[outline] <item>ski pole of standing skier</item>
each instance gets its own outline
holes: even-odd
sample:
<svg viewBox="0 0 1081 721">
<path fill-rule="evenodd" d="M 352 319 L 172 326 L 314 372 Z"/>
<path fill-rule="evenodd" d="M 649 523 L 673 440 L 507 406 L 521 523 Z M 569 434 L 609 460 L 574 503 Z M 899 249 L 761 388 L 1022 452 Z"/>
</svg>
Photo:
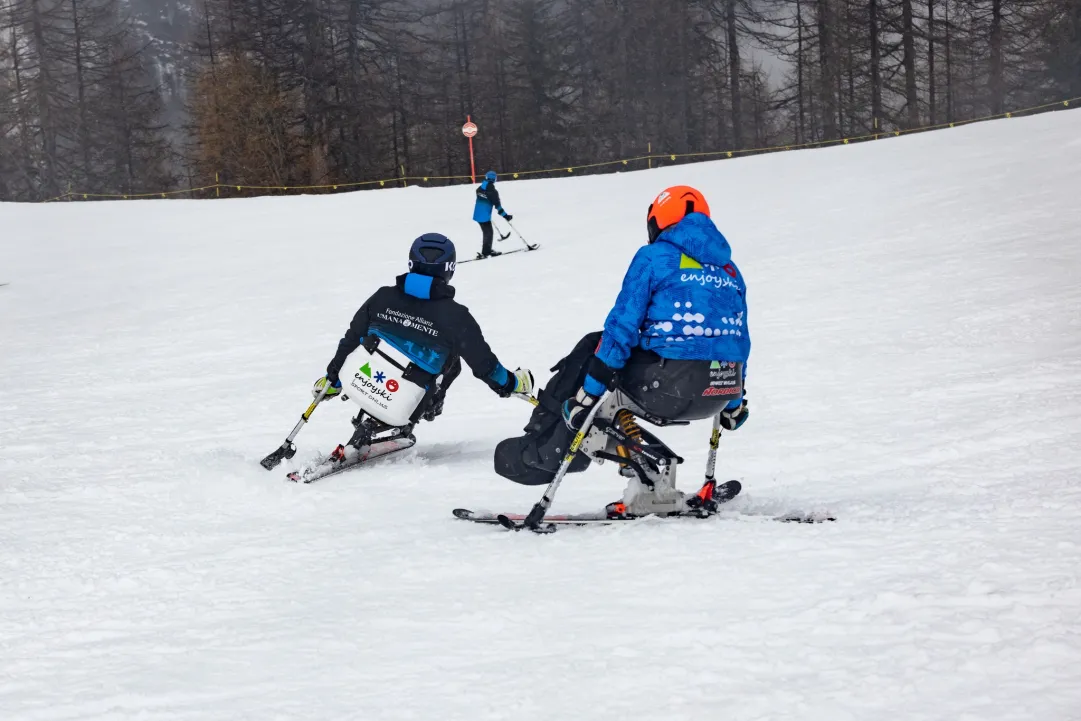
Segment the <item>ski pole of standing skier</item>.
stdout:
<svg viewBox="0 0 1081 721">
<path fill-rule="evenodd" d="M 532 250 L 536 249 L 538 246 L 534 244 L 530 244 L 510 221 L 513 217 L 508 215 L 505 219 L 508 225 L 515 234 L 516 234 L 526 247 L 527 249 Z"/>
</svg>

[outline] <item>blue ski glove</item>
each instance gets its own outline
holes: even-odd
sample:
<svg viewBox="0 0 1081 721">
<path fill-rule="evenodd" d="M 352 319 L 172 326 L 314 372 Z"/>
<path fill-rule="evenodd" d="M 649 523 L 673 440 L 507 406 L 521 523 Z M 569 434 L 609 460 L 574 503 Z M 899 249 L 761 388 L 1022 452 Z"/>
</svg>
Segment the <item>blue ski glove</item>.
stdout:
<svg viewBox="0 0 1081 721">
<path fill-rule="evenodd" d="M 722 427 L 729 431 L 734 431 L 740 428 L 746 421 L 749 415 L 748 406 L 745 397 L 737 401 L 731 401 L 720 414 L 720 422 Z"/>
<path fill-rule="evenodd" d="M 324 376 L 314 383 L 312 393 L 314 397 L 318 397 L 321 391 L 326 387 L 327 391 L 324 399 L 337 396 L 341 393 L 342 387 L 340 380 L 330 382 L 328 378 Z"/>
</svg>

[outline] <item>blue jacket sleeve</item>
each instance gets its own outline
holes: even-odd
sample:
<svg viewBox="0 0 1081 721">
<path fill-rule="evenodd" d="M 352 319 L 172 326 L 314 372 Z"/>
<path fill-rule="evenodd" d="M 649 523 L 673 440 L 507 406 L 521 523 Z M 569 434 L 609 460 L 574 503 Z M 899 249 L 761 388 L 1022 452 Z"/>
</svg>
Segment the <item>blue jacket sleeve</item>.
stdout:
<svg viewBox="0 0 1081 721">
<path fill-rule="evenodd" d="M 622 369 L 632 350 L 639 343 L 642 324 L 646 316 L 652 295 L 653 277 L 652 271 L 654 264 L 650 256 L 654 246 L 646 245 L 637 252 L 624 278 L 621 290 L 605 322 L 602 339 L 595 355 L 611 369 Z"/>
</svg>

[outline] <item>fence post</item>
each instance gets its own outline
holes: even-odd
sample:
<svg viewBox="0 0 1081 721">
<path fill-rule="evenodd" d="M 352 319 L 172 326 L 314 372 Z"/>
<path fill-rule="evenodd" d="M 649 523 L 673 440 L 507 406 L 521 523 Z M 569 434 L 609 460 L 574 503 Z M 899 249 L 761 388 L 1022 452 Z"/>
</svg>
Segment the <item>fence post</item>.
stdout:
<svg viewBox="0 0 1081 721">
<path fill-rule="evenodd" d="M 215 174 L 215 185 L 216 197 L 220 198 L 220 177 L 218 171 Z"/>
<path fill-rule="evenodd" d="M 651 142 L 647 142 L 647 160 L 648 168 L 651 169 L 652 167 L 652 161 L 651 154 L 652 156 Z"/>
</svg>

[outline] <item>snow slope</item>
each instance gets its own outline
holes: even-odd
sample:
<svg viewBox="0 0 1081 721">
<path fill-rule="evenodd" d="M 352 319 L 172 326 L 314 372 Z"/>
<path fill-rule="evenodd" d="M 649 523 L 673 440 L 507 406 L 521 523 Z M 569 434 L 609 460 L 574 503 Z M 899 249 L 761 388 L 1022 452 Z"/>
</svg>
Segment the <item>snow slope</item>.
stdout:
<svg viewBox="0 0 1081 721">
<path fill-rule="evenodd" d="M 430 229 L 450 234 L 465 254 L 479 244 L 470 187 L 397 189 L 327 197 L 0 206 L 0 352 L 0 718 L 7 720 L 584 719 L 1081 720 L 1081 243 L 1081 113 L 1063 112 L 869 144 L 616 175 L 504 183 L 500 190 L 519 227 L 542 251 L 461 267 L 454 281 L 504 363 L 546 371 L 582 333 L 600 326 L 644 232 L 644 207 L 664 185 L 687 182 L 703 189 L 751 287 L 750 422 L 722 440 L 719 475 L 746 482 L 739 515 L 705 521 L 562 530 L 549 538 L 465 524 L 449 516 L 453 506 L 526 511 L 540 493 L 495 477 L 489 462 L 495 443 L 523 427 L 530 409 L 462 376 L 439 422 L 422 426 L 410 454 L 316 485 L 298 488 L 256 465 L 291 429 L 357 305 L 400 271 L 410 239 Z M 618 497 L 623 486 L 610 464 L 567 479 L 555 510 L 585 511 Z M 351 403 L 322 406 L 299 438 L 298 461 L 312 459 L 348 437 Z M 688 459 L 681 469 L 684 487 L 698 486 L 709 429 L 705 423 L 660 434 Z M 838 523 L 814 526 L 772 523 L 763 515 L 790 510 L 832 510 Z"/>
</svg>

